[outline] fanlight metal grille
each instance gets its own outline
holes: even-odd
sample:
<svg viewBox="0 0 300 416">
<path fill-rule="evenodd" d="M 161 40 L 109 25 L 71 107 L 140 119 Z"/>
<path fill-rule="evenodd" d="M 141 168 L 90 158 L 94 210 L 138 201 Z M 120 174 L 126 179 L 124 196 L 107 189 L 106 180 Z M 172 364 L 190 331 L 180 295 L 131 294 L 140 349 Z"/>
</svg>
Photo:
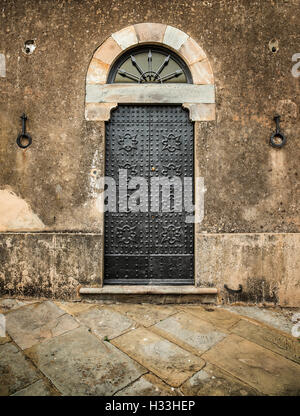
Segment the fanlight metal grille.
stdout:
<svg viewBox="0 0 300 416">
<path fill-rule="evenodd" d="M 111 83 L 192 83 L 192 80 L 190 72 L 183 60 L 171 51 L 154 45 L 135 49 L 129 51 L 120 57 L 115 64 L 110 74 L 108 82 Z"/>
</svg>

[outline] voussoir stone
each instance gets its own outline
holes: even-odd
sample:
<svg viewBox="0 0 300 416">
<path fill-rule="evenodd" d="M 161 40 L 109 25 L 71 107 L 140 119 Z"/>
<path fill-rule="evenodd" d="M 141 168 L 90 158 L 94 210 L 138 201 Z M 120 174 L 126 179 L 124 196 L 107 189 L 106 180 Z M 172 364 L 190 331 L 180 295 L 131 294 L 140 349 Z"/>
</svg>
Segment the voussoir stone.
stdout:
<svg viewBox="0 0 300 416">
<path fill-rule="evenodd" d="M 163 41 L 163 37 L 167 27 L 165 24 L 155 23 L 141 23 L 134 25 L 134 26 L 137 36 L 139 42 L 157 42 L 162 43 Z"/>
<path fill-rule="evenodd" d="M 87 80 L 86 78 L 87 83 L 99 83 L 101 84 L 106 82 L 107 77 L 109 69 L 109 65 L 99 60 L 100 59 L 93 58 L 90 63 L 87 74 Z"/>
<path fill-rule="evenodd" d="M 235 335 L 230 335 L 201 356 L 207 361 L 216 365 L 264 394 L 271 395 L 300 395 L 300 369 L 299 365 L 254 343 Z"/>
<path fill-rule="evenodd" d="M 25 352 L 63 395 L 75 396 L 83 396 L 87 395 L 96 396 L 110 396 L 122 389 L 146 373 L 145 369 L 108 342 L 102 342 L 94 335 L 89 332 L 87 328 L 79 327 L 65 334 L 40 344 L 38 344 Z"/>
<path fill-rule="evenodd" d="M 190 68 L 192 75 L 194 84 L 199 84 L 204 85 L 209 84 L 213 84 L 214 80 L 212 69 L 208 60 L 206 58 L 205 60 L 198 62 L 195 63 L 190 66 Z"/>
<path fill-rule="evenodd" d="M 107 64 L 111 65 L 111 64 L 114 60 L 122 51 L 122 50 L 118 43 L 111 37 L 109 37 L 97 50 L 94 55 L 94 59 L 95 58 Z"/>
<path fill-rule="evenodd" d="M 175 387 L 179 386 L 187 379 L 204 366 L 205 362 L 199 357 L 198 357 L 156 334 L 144 328 L 139 328 L 112 340 L 112 343 L 131 357 L 162 379 L 168 384 Z"/>
<path fill-rule="evenodd" d="M 179 51 L 182 56 L 187 62 L 190 65 L 196 62 L 203 60 L 207 58 L 205 53 L 201 47 L 195 42 L 195 40 L 190 37 L 182 44 L 182 45 L 179 50 Z"/>
<path fill-rule="evenodd" d="M 134 26 L 129 26 L 119 31 L 112 34 L 112 38 L 115 40 L 122 50 L 123 50 L 138 43 L 138 41 Z"/>
<path fill-rule="evenodd" d="M 35 344 L 59 335 L 75 328 L 79 326 L 75 319 L 56 306 L 52 301 L 46 301 L 38 304 L 32 304 L 10 312 L 6 313 L 6 328 L 8 333 L 14 341 L 18 344 L 21 349 L 29 348 Z"/>
<path fill-rule="evenodd" d="M 180 30 L 171 26 L 167 26 L 164 34 L 163 43 L 171 47 L 176 50 L 179 50 L 183 43 L 187 40 L 189 36 L 187 34 Z"/>
<path fill-rule="evenodd" d="M 196 354 L 201 354 L 223 339 L 227 335 L 216 328 L 213 325 L 184 312 L 180 312 L 179 314 L 173 315 L 166 319 L 154 325 L 151 329 L 162 336 Z"/>
</svg>

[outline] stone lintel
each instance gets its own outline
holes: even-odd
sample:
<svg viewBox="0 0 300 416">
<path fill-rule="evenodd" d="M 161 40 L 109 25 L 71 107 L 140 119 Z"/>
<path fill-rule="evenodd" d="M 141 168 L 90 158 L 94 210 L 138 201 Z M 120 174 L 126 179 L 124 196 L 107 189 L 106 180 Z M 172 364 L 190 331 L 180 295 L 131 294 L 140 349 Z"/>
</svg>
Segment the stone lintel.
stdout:
<svg viewBox="0 0 300 416">
<path fill-rule="evenodd" d="M 119 103 L 87 103 L 85 110 L 85 119 L 89 121 L 110 121 L 111 110 L 117 107 Z M 189 110 L 189 117 L 191 121 L 215 121 L 215 104 L 196 104 L 184 103 L 181 105 Z"/>
<path fill-rule="evenodd" d="M 137 103 L 146 104 L 162 104 L 203 103 L 211 104 L 215 103 L 215 92 L 214 85 L 175 84 L 156 85 L 154 84 L 142 85 L 136 84 L 106 84 L 102 85 L 98 84 L 88 84 L 86 90 L 86 103 L 129 103 L 133 104 Z"/>
</svg>

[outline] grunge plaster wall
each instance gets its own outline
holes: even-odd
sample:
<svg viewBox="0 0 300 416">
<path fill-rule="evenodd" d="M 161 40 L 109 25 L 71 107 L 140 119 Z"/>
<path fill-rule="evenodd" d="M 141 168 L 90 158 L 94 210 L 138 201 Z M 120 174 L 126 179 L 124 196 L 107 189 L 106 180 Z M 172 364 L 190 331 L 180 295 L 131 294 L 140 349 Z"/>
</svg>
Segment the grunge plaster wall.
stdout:
<svg viewBox="0 0 300 416">
<path fill-rule="evenodd" d="M 224 283 L 236 290 L 239 282 L 245 285 L 245 295 L 242 300 L 275 302 L 283 305 L 298 306 L 300 289 L 299 252 L 300 208 L 299 200 L 300 120 L 299 115 L 300 97 L 299 78 L 292 76 L 292 56 L 300 50 L 300 4 L 298 0 L 212 1 L 88 0 L 84 1 L 32 0 L 0 1 L 0 211 L 0 285 L 2 293 L 18 293 L 70 298 L 75 295 L 77 285 L 93 285 L 101 282 L 102 268 L 101 262 L 102 226 L 102 219 L 97 202 L 98 191 L 93 174 L 95 169 L 101 175 L 103 155 L 99 150 L 103 146 L 104 132 L 102 123 L 85 120 L 84 110 L 86 73 L 94 52 L 110 35 L 129 25 L 145 22 L 164 23 L 180 29 L 195 39 L 205 52 L 212 66 L 216 88 L 216 121 L 197 123 L 196 130 L 199 159 L 197 169 L 205 181 L 205 218 L 197 228 L 197 249 L 196 286 L 215 285 L 222 290 Z M 273 118 L 278 112 L 281 116 L 281 126 L 287 137 L 287 145 L 279 150 L 268 145 L 269 137 L 275 128 Z M 24 112 L 29 116 L 27 127 L 33 139 L 32 145 L 25 151 L 16 146 L 16 139 L 21 127 L 20 116 Z M 36 48 L 30 56 L 22 51 L 26 40 L 34 40 Z M 238 248 L 243 254 L 234 256 Z"/>
</svg>

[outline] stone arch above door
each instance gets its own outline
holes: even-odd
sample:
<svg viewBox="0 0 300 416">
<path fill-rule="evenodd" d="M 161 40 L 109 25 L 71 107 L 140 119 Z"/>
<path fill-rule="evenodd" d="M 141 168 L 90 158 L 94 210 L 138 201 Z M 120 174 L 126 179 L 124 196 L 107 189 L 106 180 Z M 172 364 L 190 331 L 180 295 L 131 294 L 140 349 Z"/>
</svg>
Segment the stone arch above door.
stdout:
<svg viewBox="0 0 300 416">
<path fill-rule="evenodd" d="M 102 121 L 109 121 L 111 109 L 116 107 L 119 103 L 160 104 L 180 104 L 189 109 L 191 121 L 208 121 L 215 120 L 215 93 L 213 72 L 209 61 L 205 53 L 195 40 L 182 31 L 171 26 L 157 23 L 141 23 L 126 27 L 112 34 L 94 53 L 87 72 L 86 85 L 85 120 Z M 123 84 L 108 84 L 107 79 L 110 69 L 118 57 L 127 50 L 136 46 L 150 43 L 164 46 L 174 51 L 185 61 L 192 75 L 193 84 L 166 84 L 162 85 L 146 84 L 129 85 Z"/>
</svg>

